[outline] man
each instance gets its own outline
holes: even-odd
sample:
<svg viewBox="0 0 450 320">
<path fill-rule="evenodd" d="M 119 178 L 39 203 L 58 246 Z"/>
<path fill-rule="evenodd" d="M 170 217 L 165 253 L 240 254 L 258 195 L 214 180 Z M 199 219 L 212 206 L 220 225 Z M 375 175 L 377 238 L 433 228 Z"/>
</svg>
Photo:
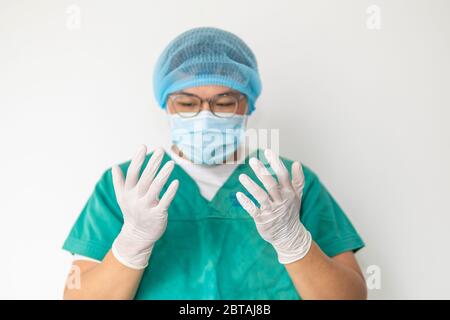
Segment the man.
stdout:
<svg viewBox="0 0 450 320">
<path fill-rule="evenodd" d="M 196 28 L 183 33 L 169 43 L 157 62 L 154 77 L 154 91 L 159 105 L 167 111 L 171 127 L 173 146 L 167 152 L 158 147 L 150 155 L 143 145 L 131 161 L 109 169 L 104 173 L 66 240 L 63 248 L 75 254 L 74 265 L 81 270 L 82 286 L 77 289 L 66 288 L 64 297 L 68 299 L 293 299 L 366 299 L 365 281 L 353 253 L 363 247 L 364 243 L 344 213 L 313 172 L 298 162 L 283 158 L 268 149 L 246 154 L 241 147 L 247 119 L 255 109 L 255 102 L 262 90 L 255 56 L 248 46 L 234 34 L 215 28 Z M 238 158 L 242 161 L 229 161 Z"/>
</svg>

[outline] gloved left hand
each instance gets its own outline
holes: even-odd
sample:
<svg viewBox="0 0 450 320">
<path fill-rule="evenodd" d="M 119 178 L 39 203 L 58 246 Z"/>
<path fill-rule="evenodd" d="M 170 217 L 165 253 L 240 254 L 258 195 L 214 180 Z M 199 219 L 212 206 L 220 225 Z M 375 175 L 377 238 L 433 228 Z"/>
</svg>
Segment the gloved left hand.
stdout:
<svg viewBox="0 0 450 320">
<path fill-rule="evenodd" d="M 288 172 L 284 164 L 275 153 L 270 150 L 265 150 L 265 157 L 276 174 L 278 182 L 272 176 L 262 162 L 255 158 L 250 158 L 250 166 L 264 186 L 267 192 L 246 175 L 242 173 L 239 177 L 240 182 L 257 201 L 260 205 L 259 209 L 247 196 L 240 192 L 236 194 L 238 200 L 241 205 L 253 218 L 256 224 L 257 229 L 263 239 L 272 244 L 277 253 L 279 262 L 283 264 L 288 264 L 303 258 L 309 251 L 312 241 L 311 234 L 303 225 L 300 221 L 300 212 L 301 200 L 304 184 L 304 176 L 299 162 L 294 162 L 292 166 L 292 181 L 290 181 Z"/>
</svg>

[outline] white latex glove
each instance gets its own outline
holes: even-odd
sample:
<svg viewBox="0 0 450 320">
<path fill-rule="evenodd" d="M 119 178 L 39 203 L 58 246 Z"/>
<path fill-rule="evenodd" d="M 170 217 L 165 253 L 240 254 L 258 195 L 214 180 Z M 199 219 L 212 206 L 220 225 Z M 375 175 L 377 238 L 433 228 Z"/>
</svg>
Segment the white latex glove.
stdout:
<svg viewBox="0 0 450 320">
<path fill-rule="evenodd" d="M 257 229 L 263 239 L 272 244 L 277 253 L 279 262 L 283 264 L 287 264 L 301 259 L 306 255 L 310 248 L 312 240 L 311 235 L 305 228 L 300 221 L 300 212 L 301 200 L 304 184 L 304 176 L 299 162 L 294 162 L 292 166 L 292 181 L 290 181 L 288 172 L 284 164 L 275 153 L 270 150 L 265 150 L 265 157 L 276 174 L 278 182 L 272 176 L 262 162 L 255 158 L 250 159 L 250 166 L 264 186 L 268 193 L 245 174 L 238 176 L 241 183 L 258 202 L 260 206 L 259 208 L 244 194 L 239 191 L 236 195 L 238 200 L 241 205 L 253 218 L 256 224 Z"/>
<path fill-rule="evenodd" d="M 162 188 L 166 182 L 174 167 L 174 161 L 168 161 L 163 167 L 155 178 L 156 173 L 160 165 L 164 153 L 162 149 L 156 149 L 139 179 L 139 174 L 146 155 L 147 150 L 145 146 L 141 146 L 129 165 L 125 180 L 122 171 L 118 166 L 112 167 L 113 182 L 117 200 L 123 214 L 124 222 L 123 226 L 112 246 L 112 252 L 116 259 L 128 267 L 135 269 L 141 269 L 146 268 L 155 242 L 162 236 L 166 229 L 167 223 L 168 208 L 176 193 L 178 186 L 178 179 L 172 182 L 160 200 L 159 195 Z"/>
</svg>

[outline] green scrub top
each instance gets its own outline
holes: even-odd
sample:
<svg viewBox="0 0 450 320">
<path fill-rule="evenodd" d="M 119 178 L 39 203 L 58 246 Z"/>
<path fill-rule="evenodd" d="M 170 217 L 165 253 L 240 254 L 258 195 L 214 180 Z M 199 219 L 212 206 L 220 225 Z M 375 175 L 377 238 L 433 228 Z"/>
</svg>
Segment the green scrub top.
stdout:
<svg viewBox="0 0 450 320">
<path fill-rule="evenodd" d="M 237 179 L 240 174 L 245 173 L 262 187 L 249 165 L 247 157 L 244 163 L 239 165 L 210 202 L 201 195 L 197 183 L 177 164 L 161 193 L 164 193 L 171 180 L 178 179 L 180 183 L 178 191 L 168 211 L 168 224 L 165 233 L 156 243 L 136 295 L 134 299 L 301 299 L 284 266 L 278 262 L 276 253 L 272 246 L 260 237 L 253 220 L 237 201 L 236 192 L 241 191 L 254 200 Z M 345 214 L 321 182 L 315 173 L 303 165 L 305 180 L 300 216 L 301 221 L 311 233 L 313 239 L 329 257 L 348 251 L 355 252 L 364 246 L 363 241 Z M 110 168 L 101 177 L 64 243 L 63 248 L 70 252 L 100 260 L 106 255 L 123 224 L 123 216 L 116 200 Z M 262 150 L 257 150 L 253 155 L 264 161 L 264 156 Z M 281 157 L 286 167 L 290 169 L 293 161 Z M 121 169 L 126 173 L 130 160 L 120 165 Z M 163 158 L 162 163 L 172 160 L 166 152 Z M 148 154 L 144 163 L 143 170 L 151 155 Z"/>
</svg>

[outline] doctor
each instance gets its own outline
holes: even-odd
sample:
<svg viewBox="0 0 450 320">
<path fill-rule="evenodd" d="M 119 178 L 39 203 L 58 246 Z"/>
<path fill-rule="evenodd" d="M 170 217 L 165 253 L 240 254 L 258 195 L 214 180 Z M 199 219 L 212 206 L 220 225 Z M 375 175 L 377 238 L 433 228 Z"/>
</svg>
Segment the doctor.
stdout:
<svg viewBox="0 0 450 320">
<path fill-rule="evenodd" d="M 131 160 L 106 170 L 100 179 L 65 241 L 63 248 L 74 255 L 73 267 L 80 272 L 81 287 L 66 286 L 64 298 L 71 299 L 365 299 L 367 294 L 364 277 L 353 254 L 365 244 L 347 217 L 313 171 L 298 162 L 281 157 L 269 149 L 250 152 L 241 147 L 248 117 L 255 109 L 255 102 L 262 90 L 255 56 L 247 45 L 235 35 L 220 29 L 203 27 L 186 31 L 170 42 L 157 61 L 154 76 L 154 91 L 159 105 L 167 111 L 174 145 L 168 150 L 157 148 L 150 152 L 142 145 Z"/>
</svg>

